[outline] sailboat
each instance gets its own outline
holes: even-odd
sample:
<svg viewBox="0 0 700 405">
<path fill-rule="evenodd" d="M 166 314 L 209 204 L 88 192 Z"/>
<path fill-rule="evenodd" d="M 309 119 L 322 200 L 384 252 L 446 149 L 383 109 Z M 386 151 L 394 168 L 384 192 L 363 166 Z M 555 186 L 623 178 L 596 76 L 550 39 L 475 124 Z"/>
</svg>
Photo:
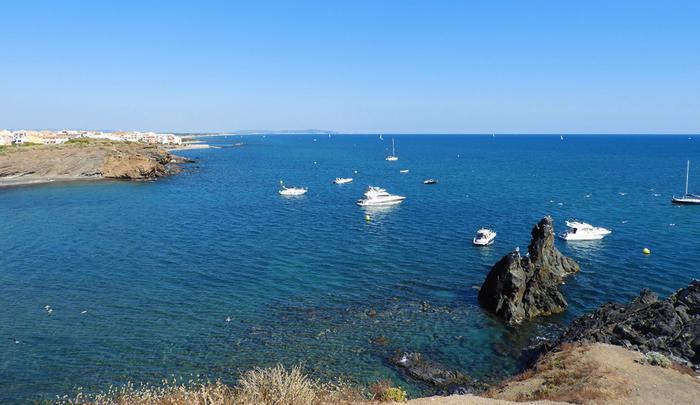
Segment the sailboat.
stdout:
<svg viewBox="0 0 700 405">
<path fill-rule="evenodd" d="M 398 159 L 398 158 L 395 153 L 395 149 L 394 138 L 392 138 L 392 154 L 386 157 L 385 160 L 390 161 L 397 161 Z"/>
<path fill-rule="evenodd" d="M 700 195 L 688 194 L 688 184 L 689 172 L 690 162 L 688 159 L 687 164 L 686 178 L 685 187 L 685 194 L 681 197 L 677 197 L 673 196 L 672 203 L 677 204 L 700 204 Z"/>
</svg>

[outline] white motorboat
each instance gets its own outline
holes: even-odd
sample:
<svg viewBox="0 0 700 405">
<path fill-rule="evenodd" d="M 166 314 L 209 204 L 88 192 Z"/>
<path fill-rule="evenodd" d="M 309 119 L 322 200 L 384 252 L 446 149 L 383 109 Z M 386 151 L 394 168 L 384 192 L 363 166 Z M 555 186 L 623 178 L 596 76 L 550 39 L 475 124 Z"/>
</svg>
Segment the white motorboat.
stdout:
<svg viewBox="0 0 700 405">
<path fill-rule="evenodd" d="M 377 187 L 369 186 L 368 190 L 364 194 L 365 198 L 361 199 L 357 201 L 357 205 L 362 206 L 386 206 L 395 205 L 401 203 L 406 197 L 402 196 L 389 194 L 385 189 Z"/>
<path fill-rule="evenodd" d="M 353 178 L 337 178 L 332 182 L 335 184 L 344 184 L 349 183 L 353 181 Z"/>
<path fill-rule="evenodd" d="M 424 184 L 429 185 L 437 184 L 439 182 L 436 179 L 430 178 L 423 181 Z"/>
<path fill-rule="evenodd" d="M 688 193 L 688 186 L 689 170 L 690 162 L 688 159 L 687 166 L 686 176 L 685 189 L 685 194 L 681 197 L 672 196 L 672 203 L 677 204 L 700 204 L 700 195 L 696 195 Z"/>
<path fill-rule="evenodd" d="M 567 220 L 566 224 L 569 229 L 557 235 L 562 239 L 569 241 L 597 240 L 603 238 L 612 232 L 605 228 L 593 226 L 585 222 L 572 220 Z"/>
<path fill-rule="evenodd" d="M 409 169 L 403 169 L 398 172 L 402 173 L 408 173 L 409 171 Z"/>
<path fill-rule="evenodd" d="M 386 157 L 385 160 L 390 161 L 397 161 L 398 159 L 398 158 L 395 153 L 395 147 L 394 138 L 392 138 L 392 154 Z"/>
<path fill-rule="evenodd" d="M 287 187 L 283 185 L 281 190 L 279 190 L 279 194 L 285 196 L 299 196 L 305 194 L 308 190 L 307 188 L 293 187 Z"/>
<path fill-rule="evenodd" d="M 482 228 L 477 231 L 476 235 L 473 239 L 473 244 L 480 246 L 485 246 L 489 245 L 493 243 L 497 234 L 496 232 L 490 229 Z"/>
</svg>

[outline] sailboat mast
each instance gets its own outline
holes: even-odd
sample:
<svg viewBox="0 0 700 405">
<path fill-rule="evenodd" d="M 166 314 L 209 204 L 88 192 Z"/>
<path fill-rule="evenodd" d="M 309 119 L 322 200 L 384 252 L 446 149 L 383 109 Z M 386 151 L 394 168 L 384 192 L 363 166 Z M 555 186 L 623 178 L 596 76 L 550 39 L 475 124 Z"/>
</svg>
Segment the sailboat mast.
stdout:
<svg viewBox="0 0 700 405">
<path fill-rule="evenodd" d="M 392 138 L 392 156 L 395 156 L 395 149 L 394 138 Z"/>
<path fill-rule="evenodd" d="M 689 166 L 690 162 L 688 159 L 687 164 L 686 180 L 685 187 L 685 195 L 688 195 L 688 186 L 689 170 Z"/>
</svg>

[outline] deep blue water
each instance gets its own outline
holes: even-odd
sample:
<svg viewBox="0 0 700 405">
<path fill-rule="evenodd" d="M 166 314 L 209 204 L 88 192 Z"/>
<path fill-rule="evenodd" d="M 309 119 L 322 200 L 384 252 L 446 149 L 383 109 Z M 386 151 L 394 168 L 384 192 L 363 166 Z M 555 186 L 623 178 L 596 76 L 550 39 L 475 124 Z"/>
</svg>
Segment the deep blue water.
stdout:
<svg viewBox="0 0 700 405">
<path fill-rule="evenodd" d="M 0 188 L 0 402 L 17 402 L 71 393 L 79 386 L 91 391 L 127 381 L 159 381 L 162 377 L 196 375 L 233 381 L 239 371 L 258 366 L 301 363 L 319 378 L 343 377 L 360 384 L 400 376 L 386 364 L 386 357 L 396 349 L 417 350 L 487 382 L 518 371 L 520 351 L 534 338 L 609 300 L 626 301 L 646 286 L 665 296 L 700 275 L 695 262 L 700 253 L 700 207 L 670 205 L 671 195 L 683 191 L 686 159 L 691 159 L 691 188 L 700 193 L 700 140 L 681 136 L 569 136 L 563 141 L 551 136 L 395 136 L 399 162 L 385 162 L 391 136 L 332 136 L 248 136 L 244 147 L 179 152 L 198 161 L 182 174 L 150 183 L 110 182 Z M 508 330 L 478 307 L 476 289 L 493 263 L 517 246 L 526 248 L 532 225 L 545 214 L 553 215 L 558 232 L 571 215 L 614 231 L 603 241 L 573 244 L 557 241 L 560 249 L 581 263 L 582 272 L 570 278 L 563 288 L 570 305 L 566 313 Z M 371 222 L 364 221 L 365 211 L 354 204 L 369 183 L 408 197 L 402 206 L 371 214 Z M 469 240 L 481 225 L 493 227 L 499 234 L 493 247 L 474 248 Z M 307 196 L 289 199 L 277 195 L 279 181 L 310 187 Z M 355 177 L 354 183 L 338 186 L 330 183 L 337 176 Z M 241 141 L 240 137 L 210 139 L 210 143 L 226 145 Z M 370 342 L 382 334 L 389 342 L 384 346 Z M 440 182 L 432 187 L 421 183 L 429 176 Z M 422 312 L 420 302 L 427 301 L 433 309 Z M 366 316 L 368 308 L 379 311 L 376 318 Z M 651 248 L 651 256 L 640 254 L 643 247 Z M 45 304 L 55 309 L 49 317 Z"/>
</svg>

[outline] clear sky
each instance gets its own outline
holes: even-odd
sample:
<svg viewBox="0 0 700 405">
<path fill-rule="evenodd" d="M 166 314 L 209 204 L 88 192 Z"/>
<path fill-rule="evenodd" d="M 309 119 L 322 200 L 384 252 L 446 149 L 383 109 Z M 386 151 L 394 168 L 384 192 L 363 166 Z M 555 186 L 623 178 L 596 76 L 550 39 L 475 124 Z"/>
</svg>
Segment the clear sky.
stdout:
<svg viewBox="0 0 700 405">
<path fill-rule="evenodd" d="M 350 132 L 476 133 L 700 133 L 700 1 L 287 1 L 281 2 L 123 1 L 3 1 L 0 5 L 0 128 L 60 128 L 145 129 L 169 131 L 221 131 L 239 129 L 284 129 L 319 128 Z"/>
</svg>

